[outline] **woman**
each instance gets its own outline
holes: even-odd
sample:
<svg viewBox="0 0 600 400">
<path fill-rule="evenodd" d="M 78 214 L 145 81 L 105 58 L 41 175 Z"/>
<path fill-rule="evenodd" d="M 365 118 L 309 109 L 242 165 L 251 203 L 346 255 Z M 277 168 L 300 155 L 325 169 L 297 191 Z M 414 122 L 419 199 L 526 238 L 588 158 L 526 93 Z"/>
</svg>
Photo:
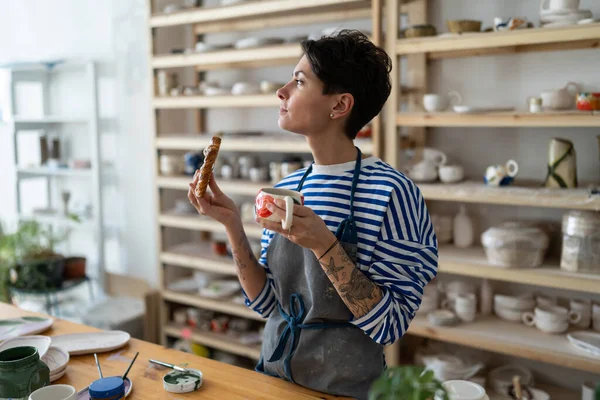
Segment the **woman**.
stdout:
<svg viewBox="0 0 600 400">
<path fill-rule="evenodd" d="M 292 80 L 276 92 L 281 101 L 279 128 L 305 136 L 315 161 L 311 167 L 297 171 L 275 186 L 300 191 L 305 195 L 305 206 L 294 205 L 292 227 L 285 231 L 279 223 L 256 219 L 264 228 L 260 261 L 254 257 L 243 228 L 238 208 L 220 189 L 212 176 L 210 183 L 212 194 L 197 199 L 194 194 L 198 173 L 191 184 L 188 197 L 198 211 L 224 224 L 231 243 L 239 277 L 249 307 L 268 318 L 265 327 L 261 358 L 256 370 L 329 394 L 366 398 L 372 381 L 382 373 L 385 367 L 383 347 L 393 343 L 405 333 L 420 304 L 424 286 L 435 277 L 437 270 L 437 241 L 425 203 L 417 187 L 406 177 L 376 157 L 364 157 L 352 142 L 359 130 L 380 112 L 391 90 L 389 78 L 391 63 L 386 53 L 358 31 L 342 31 L 338 35 L 302 42 L 304 55 L 294 70 Z M 269 210 L 285 218 L 285 203 L 277 201 Z"/>
</svg>

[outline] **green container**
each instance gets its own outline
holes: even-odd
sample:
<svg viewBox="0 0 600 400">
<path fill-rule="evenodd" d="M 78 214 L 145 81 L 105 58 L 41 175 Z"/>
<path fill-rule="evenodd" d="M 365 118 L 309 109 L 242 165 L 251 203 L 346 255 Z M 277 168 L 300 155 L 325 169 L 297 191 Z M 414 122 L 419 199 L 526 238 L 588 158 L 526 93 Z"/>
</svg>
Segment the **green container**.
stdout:
<svg viewBox="0 0 600 400">
<path fill-rule="evenodd" d="M 44 362 L 40 360 L 39 353 L 35 347 L 27 346 L 21 346 L 8 349 L 0 352 L 0 400 L 28 400 L 29 395 L 36 390 L 50 384 L 50 371 L 48 367 Z"/>
</svg>

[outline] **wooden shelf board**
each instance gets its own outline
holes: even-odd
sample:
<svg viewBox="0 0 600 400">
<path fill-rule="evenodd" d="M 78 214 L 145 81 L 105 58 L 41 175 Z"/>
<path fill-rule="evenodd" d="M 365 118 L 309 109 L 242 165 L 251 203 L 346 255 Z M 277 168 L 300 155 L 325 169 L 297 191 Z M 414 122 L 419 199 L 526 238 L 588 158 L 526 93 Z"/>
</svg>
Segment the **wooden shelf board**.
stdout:
<svg viewBox="0 0 600 400">
<path fill-rule="evenodd" d="M 570 48 L 577 47 L 578 43 L 585 42 L 586 47 L 600 47 L 600 23 L 551 28 L 537 28 L 500 32 L 472 33 L 460 35 L 452 35 L 433 37 L 414 38 L 397 40 L 396 51 L 398 55 L 426 53 L 441 53 L 435 58 L 449 57 L 455 52 L 472 50 L 471 55 L 479 55 L 475 50 L 496 49 L 507 51 L 535 51 L 536 47 L 540 50 L 553 50 L 555 45 L 564 49 L 566 43 Z"/>
<path fill-rule="evenodd" d="M 346 21 L 371 18 L 371 10 L 368 8 L 350 8 L 341 10 L 323 10 L 318 13 L 298 13 L 279 15 L 264 15 L 257 19 L 253 18 L 232 20 L 194 24 L 193 28 L 196 35 L 211 33 L 228 32 L 252 31 L 294 26 L 301 25 L 307 25 L 321 23 L 331 23 L 337 21 Z"/>
<path fill-rule="evenodd" d="M 282 101 L 274 94 L 242 95 L 208 96 L 186 96 L 162 97 L 155 97 L 153 100 L 153 107 L 156 109 L 175 109 L 198 108 L 221 108 L 244 107 L 278 107 Z"/>
<path fill-rule="evenodd" d="M 252 136 L 228 137 L 224 138 L 221 147 L 221 151 L 242 152 L 307 153 L 311 152 L 310 148 L 304 139 L 285 133 L 281 134 L 273 135 Z M 205 148 L 208 144 L 210 139 L 210 135 L 166 135 L 155 138 L 155 144 L 158 149 L 165 150 L 200 150 Z M 373 145 L 371 139 L 355 139 L 355 145 L 359 147 L 364 154 L 373 154 Z"/>
<path fill-rule="evenodd" d="M 235 194 L 255 196 L 259 192 L 261 188 L 272 186 L 271 182 L 253 182 L 242 180 L 229 180 L 219 179 L 218 184 L 221 190 L 227 194 Z M 168 176 L 158 176 L 156 181 L 159 188 L 182 190 L 188 190 L 191 177 L 183 176 L 185 177 L 176 176 L 172 177 Z"/>
<path fill-rule="evenodd" d="M 152 68 L 171 68 L 192 66 L 196 66 L 198 70 L 207 70 L 214 69 L 242 67 L 246 64 L 251 66 L 270 65 L 274 62 L 281 62 L 296 63 L 302 55 L 302 51 L 299 44 L 296 43 L 292 44 L 287 44 L 245 49 L 229 49 L 209 52 L 185 54 L 163 55 L 157 55 L 152 58 Z"/>
<path fill-rule="evenodd" d="M 532 113 L 524 111 L 464 114 L 452 112 L 438 112 L 434 113 L 416 112 L 407 112 L 397 113 L 397 126 L 434 127 L 600 127 L 600 113 L 574 110 L 552 112 Z"/>
<path fill-rule="evenodd" d="M 1 120 L 0 123 L 30 124 L 32 125 L 37 124 L 72 124 L 87 123 L 88 119 L 80 117 L 69 117 L 54 115 L 48 115 L 46 116 L 15 116 L 9 119 L 5 120 Z"/>
<path fill-rule="evenodd" d="M 92 169 L 83 169 L 61 168 L 34 167 L 29 168 L 23 167 L 18 167 L 17 172 L 24 175 L 35 176 L 59 176 L 82 177 L 89 177 L 91 173 Z"/>
<path fill-rule="evenodd" d="M 534 207 L 557 208 L 600 211 L 600 195 L 590 195 L 587 189 L 554 189 L 539 187 L 518 186 L 498 187 L 487 186 L 482 183 L 468 182 L 454 184 L 436 183 L 416 183 L 426 200 L 456 201 L 460 202 L 494 204 L 530 206 Z M 520 183 L 515 180 L 516 186 Z"/>
<path fill-rule="evenodd" d="M 534 387 L 545 392 L 549 394 L 551 399 L 562 400 L 581 400 L 581 395 L 580 391 L 577 391 L 552 385 L 541 383 L 536 382 Z M 514 398 L 495 393 L 492 389 L 488 387 L 486 391 L 491 400 L 511 400 Z"/>
<path fill-rule="evenodd" d="M 536 328 L 517 323 L 506 322 L 495 317 L 482 317 L 471 323 L 466 323 L 451 327 L 430 325 L 426 317 L 416 316 L 410 325 L 407 333 L 446 342 L 458 344 L 502 354 L 524 358 L 575 369 L 600 374 L 600 358 L 595 358 L 571 344 L 564 334 L 555 335 L 544 333 Z"/>
<path fill-rule="evenodd" d="M 184 243 L 169 247 L 160 254 L 160 261 L 165 264 L 173 265 L 191 268 L 203 271 L 233 276 L 237 276 L 236 269 L 233 259 L 227 256 L 218 256 L 213 253 L 210 245 L 205 242 L 200 242 L 196 243 Z"/>
<path fill-rule="evenodd" d="M 180 214 L 172 212 L 168 212 L 159 215 L 158 221 L 161 226 L 174 228 L 195 230 L 211 232 L 224 232 L 224 228 L 222 224 L 206 217 L 201 217 L 194 214 Z M 251 238 L 262 239 L 262 227 L 255 223 L 251 224 L 244 225 L 247 236 Z"/>
<path fill-rule="evenodd" d="M 244 345 L 231 336 L 209 332 L 203 332 L 194 330 L 191 336 L 192 341 L 212 348 L 238 355 L 250 358 L 258 361 L 260 357 L 260 346 L 256 345 Z M 180 338 L 183 337 L 181 332 L 184 327 L 178 326 L 172 323 L 171 323 L 163 328 L 164 333 L 169 336 Z"/>
<path fill-rule="evenodd" d="M 258 321 L 266 321 L 261 316 L 244 305 L 234 303 L 230 300 L 205 298 L 191 293 L 163 290 L 163 298 L 174 303 L 183 304 L 213 311 L 250 319 Z"/>
<path fill-rule="evenodd" d="M 259 19 L 271 16 L 291 14 L 316 14 L 327 11 L 362 8 L 370 9 L 370 1 L 364 0 L 296 0 L 290 1 L 267 0 L 244 3 L 228 6 L 195 8 L 171 13 L 158 13 L 151 16 L 149 24 L 151 28 L 200 23 L 210 23 L 244 19 Z"/>
<path fill-rule="evenodd" d="M 447 273 L 479 278 L 484 278 L 501 281 L 525 284 L 532 284 L 536 286 L 583 292 L 596 294 L 600 294 L 600 275 L 568 272 L 560 269 L 558 263 L 548 263 L 536 268 L 505 268 L 494 266 L 488 263 L 483 249 L 478 247 L 462 249 L 449 245 L 439 247 L 439 271 Z"/>
</svg>

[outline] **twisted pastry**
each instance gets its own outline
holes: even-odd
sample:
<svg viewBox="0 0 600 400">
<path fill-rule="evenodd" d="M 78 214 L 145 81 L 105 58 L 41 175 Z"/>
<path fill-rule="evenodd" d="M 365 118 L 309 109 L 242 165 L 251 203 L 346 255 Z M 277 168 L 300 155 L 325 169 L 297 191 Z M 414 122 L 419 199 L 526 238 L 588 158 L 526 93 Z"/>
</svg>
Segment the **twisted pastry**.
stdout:
<svg viewBox="0 0 600 400">
<path fill-rule="evenodd" d="M 200 170 L 200 176 L 195 189 L 195 193 L 196 197 L 203 197 L 206 191 L 209 181 L 210 176 L 214 166 L 219 150 L 221 142 L 221 138 L 217 136 L 213 136 L 210 145 L 204 149 L 204 156 L 205 156 L 203 164 Z"/>
</svg>

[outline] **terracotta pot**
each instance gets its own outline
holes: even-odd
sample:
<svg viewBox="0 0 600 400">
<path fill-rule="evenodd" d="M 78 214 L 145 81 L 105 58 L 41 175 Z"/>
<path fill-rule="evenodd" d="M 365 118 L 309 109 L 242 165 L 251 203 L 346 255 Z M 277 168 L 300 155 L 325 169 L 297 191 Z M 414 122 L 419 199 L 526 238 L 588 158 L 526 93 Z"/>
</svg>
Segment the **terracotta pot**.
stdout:
<svg viewBox="0 0 600 400">
<path fill-rule="evenodd" d="M 67 257 L 65 261 L 64 279 L 68 280 L 69 279 L 74 279 L 85 278 L 86 274 L 86 257 Z"/>
</svg>

